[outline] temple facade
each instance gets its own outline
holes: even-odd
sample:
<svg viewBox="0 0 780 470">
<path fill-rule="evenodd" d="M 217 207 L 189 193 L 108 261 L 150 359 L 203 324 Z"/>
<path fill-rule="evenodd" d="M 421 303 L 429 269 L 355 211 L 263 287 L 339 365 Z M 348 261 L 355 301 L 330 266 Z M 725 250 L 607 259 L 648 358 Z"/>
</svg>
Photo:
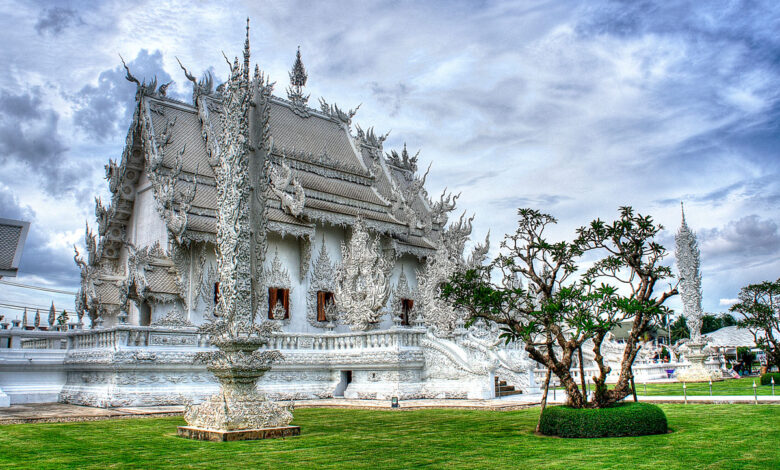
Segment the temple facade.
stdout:
<svg viewBox="0 0 780 470">
<path fill-rule="evenodd" d="M 235 282 L 261 282 L 256 321 L 272 321 L 280 326 L 269 348 L 279 349 L 284 356 L 259 384 L 271 397 L 300 399 L 339 396 L 354 398 L 493 397 L 498 380 L 521 391 L 534 389 L 533 366 L 520 346 L 501 347 L 496 331 L 480 324 L 465 330 L 465 316 L 438 297 L 439 286 L 455 270 L 483 260 L 489 247 L 487 238 L 468 255 L 464 249 L 472 230 L 472 218 L 451 217 L 458 195 L 446 194 L 431 200 L 425 188 L 426 175 L 407 149 L 384 151 L 385 136 L 352 124 L 357 110 L 344 110 L 320 97 L 318 108 L 310 107 L 305 87 L 308 77 L 298 50 L 284 98 L 274 94 L 274 87 L 257 67 L 254 74 L 255 91 L 248 106 L 253 118 L 245 121 L 229 111 L 224 85 L 215 87 L 210 74 L 198 80 L 182 65 L 183 74 L 193 83 L 191 104 L 166 97 L 167 85 L 137 80 L 126 66 L 128 79 L 137 85 L 134 114 L 121 158 L 105 165 L 111 201 L 96 200 L 97 231 L 86 230 L 86 253 L 76 252 L 75 260 L 81 269 L 81 286 L 76 301 L 80 325 L 88 316 L 91 328 L 71 332 L 64 364 L 67 378 L 60 401 L 105 406 L 196 402 L 216 390 L 214 379 L 192 359 L 210 345 L 203 327 L 220 315 L 220 267 L 216 260 L 218 233 L 230 234 L 231 221 L 218 222 L 218 192 L 231 190 L 217 184 L 216 156 L 221 146 L 244 145 L 239 135 L 249 135 L 254 169 L 222 168 L 220 172 L 254 171 L 254 190 L 265 192 L 263 218 L 256 230 L 264 230 L 267 241 L 261 275 L 245 279 L 238 272 Z M 248 32 L 244 58 L 249 65 Z"/>
</svg>

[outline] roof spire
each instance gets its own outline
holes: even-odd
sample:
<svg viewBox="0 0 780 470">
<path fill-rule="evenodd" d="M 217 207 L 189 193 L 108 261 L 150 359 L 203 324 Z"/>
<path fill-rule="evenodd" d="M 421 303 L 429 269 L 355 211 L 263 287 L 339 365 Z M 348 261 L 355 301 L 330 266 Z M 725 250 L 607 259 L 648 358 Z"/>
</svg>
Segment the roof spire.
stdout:
<svg viewBox="0 0 780 470">
<path fill-rule="evenodd" d="M 249 24 L 250 20 L 247 16 L 246 23 L 246 37 L 244 47 L 244 67 L 243 71 L 244 77 L 247 82 L 249 81 L 250 52 L 250 26 Z"/>
<path fill-rule="evenodd" d="M 307 117 L 310 115 L 306 109 L 309 95 L 304 95 L 303 89 L 306 84 L 308 76 L 301 58 L 300 46 L 299 45 L 296 54 L 296 59 L 292 69 L 289 73 L 290 83 L 291 86 L 287 88 L 288 99 L 292 102 L 294 112 L 302 117 Z"/>
<path fill-rule="evenodd" d="M 300 46 L 298 46 L 296 54 L 296 60 L 293 66 L 293 70 L 289 73 L 291 85 L 295 87 L 305 87 L 308 77 L 304 66 L 302 62 L 301 55 Z"/>
<path fill-rule="evenodd" d="M 682 220 L 682 224 L 683 226 L 687 225 L 686 222 L 685 218 L 683 201 L 681 201 L 681 208 Z"/>
</svg>

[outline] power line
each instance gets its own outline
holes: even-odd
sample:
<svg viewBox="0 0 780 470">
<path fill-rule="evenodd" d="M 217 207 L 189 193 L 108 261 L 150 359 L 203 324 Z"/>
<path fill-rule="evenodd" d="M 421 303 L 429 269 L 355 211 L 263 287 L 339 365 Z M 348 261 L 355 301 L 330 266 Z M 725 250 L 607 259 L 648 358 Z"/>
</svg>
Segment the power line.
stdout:
<svg viewBox="0 0 780 470">
<path fill-rule="evenodd" d="M 26 308 L 29 310 L 43 310 L 48 311 L 52 306 L 37 306 L 35 305 L 18 303 L 11 301 L 0 299 L 0 307 L 15 309 L 19 310 L 23 310 Z M 54 309 L 57 309 L 56 305 Z"/>
<path fill-rule="evenodd" d="M 63 290 L 31 285 L 10 281 L 4 280 L 0 280 L 0 284 L 3 284 L 13 286 L 54 293 L 73 295 L 77 292 Z"/>
</svg>

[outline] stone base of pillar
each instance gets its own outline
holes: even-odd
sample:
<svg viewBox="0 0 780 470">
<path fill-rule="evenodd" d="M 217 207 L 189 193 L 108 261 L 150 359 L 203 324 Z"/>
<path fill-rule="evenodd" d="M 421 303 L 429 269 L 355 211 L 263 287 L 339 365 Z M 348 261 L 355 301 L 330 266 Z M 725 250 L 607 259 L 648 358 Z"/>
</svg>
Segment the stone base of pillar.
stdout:
<svg viewBox="0 0 780 470">
<path fill-rule="evenodd" d="M 683 382 L 706 382 L 723 380 L 720 371 L 709 369 L 705 366 L 705 362 L 708 358 L 708 354 L 704 352 L 705 343 L 689 342 L 687 345 L 690 351 L 685 358 L 690 362 L 690 366 L 677 374 L 678 381 Z"/>
<path fill-rule="evenodd" d="M 300 426 L 286 426 L 270 428 L 256 429 L 246 429 L 229 431 L 200 428 L 189 426 L 179 426 L 177 432 L 179 436 L 191 439 L 216 442 L 238 441 L 245 440 L 255 440 L 290 437 L 300 435 Z"/>
</svg>

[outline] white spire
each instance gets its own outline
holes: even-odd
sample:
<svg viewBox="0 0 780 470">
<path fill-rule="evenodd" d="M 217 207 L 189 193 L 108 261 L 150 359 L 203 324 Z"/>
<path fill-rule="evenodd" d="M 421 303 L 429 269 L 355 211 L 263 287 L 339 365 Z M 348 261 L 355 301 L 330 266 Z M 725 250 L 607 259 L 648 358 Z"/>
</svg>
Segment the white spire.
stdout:
<svg viewBox="0 0 780 470">
<path fill-rule="evenodd" d="M 700 253 L 695 233 L 691 231 L 687 225 L 683 207 L 681 201 L 681 211 L 682 217 L 681 226 L 675 238 L 676 244 L 675 254 L 680 281 L 680 292 L 683 304 L 683 311 L 691 336 L 691 340 L 697 342 L 701 341 L 702 305 L 702 299 L 700 265 Z"/>
</svg>

